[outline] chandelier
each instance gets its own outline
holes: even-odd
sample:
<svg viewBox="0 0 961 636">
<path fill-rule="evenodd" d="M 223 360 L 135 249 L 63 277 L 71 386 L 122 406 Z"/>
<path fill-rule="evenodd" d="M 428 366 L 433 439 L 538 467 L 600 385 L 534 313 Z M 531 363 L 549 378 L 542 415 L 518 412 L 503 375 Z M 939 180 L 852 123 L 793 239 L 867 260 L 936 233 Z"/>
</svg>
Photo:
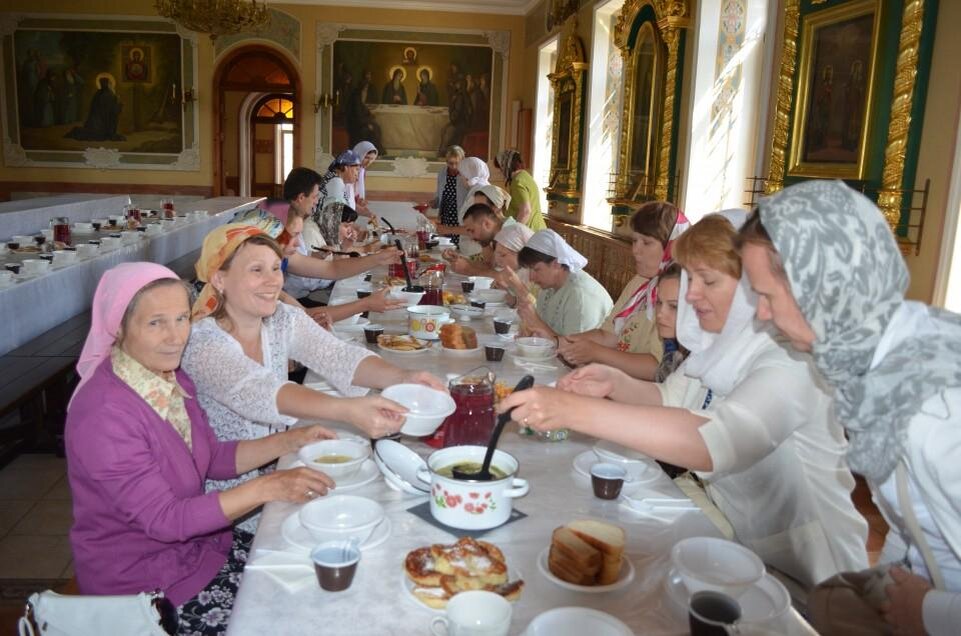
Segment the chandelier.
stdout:
<svg viewBox="0 0 961 636">
<path fill-rule="evenodd" d="M 208 34 L 214 42 L 218 36 L 261 30 L 270 23 L 270 14 L 265 2 L 259 3 L 255 0 L 155 0 L 155 8 L 161 16 L 168 18 L 189 30 Z"/>
</svg>

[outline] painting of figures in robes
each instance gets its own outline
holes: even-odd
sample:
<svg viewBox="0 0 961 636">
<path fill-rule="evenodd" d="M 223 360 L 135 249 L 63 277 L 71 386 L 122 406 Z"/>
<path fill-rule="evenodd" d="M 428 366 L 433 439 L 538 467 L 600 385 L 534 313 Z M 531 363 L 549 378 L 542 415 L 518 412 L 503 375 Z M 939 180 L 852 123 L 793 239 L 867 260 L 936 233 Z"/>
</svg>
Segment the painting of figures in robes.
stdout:
<svg viewBox="0 0 961 636">
<path fill-rule="evenodd" d="M 463 147 L 467 155 L 487 159 L 489 154 L 493 49 L 483 46 L 339 40 L 333 46 L 334 89 L 337 101 L 333 115 L 332 136 L 334 154 L 365 140 L 376 144 L 382 158 L 419 157 L 431 160 L 443 160 L 448 146 L 457 145 Z"/>
<path fill-rule="evenodd" d="M 177 34 L 18 29 L 14 34 L 16 105 L 20 144 L 27 151 L 82 151 L 90 146 L 139 153 L 181 153 L 184 149 L 181 67 L 181 39 Z"/>
</svg>

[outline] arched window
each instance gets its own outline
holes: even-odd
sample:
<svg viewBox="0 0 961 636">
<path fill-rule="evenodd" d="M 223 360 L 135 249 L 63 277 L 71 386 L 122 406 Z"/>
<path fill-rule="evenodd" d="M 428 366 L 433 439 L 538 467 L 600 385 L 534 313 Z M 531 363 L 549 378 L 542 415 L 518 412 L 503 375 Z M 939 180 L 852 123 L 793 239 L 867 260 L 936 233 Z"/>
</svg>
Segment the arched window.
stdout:
<svg viewBox="0 0 961 636">
<path fill-rule="evenodd" d="M 294 106 L 292 101 L 285 97 L 268 96 L 259 106 L 256 112 L 255 117 L 265 123 L 292 123 L 295 121 L 294 114 Z"/>
</svg>

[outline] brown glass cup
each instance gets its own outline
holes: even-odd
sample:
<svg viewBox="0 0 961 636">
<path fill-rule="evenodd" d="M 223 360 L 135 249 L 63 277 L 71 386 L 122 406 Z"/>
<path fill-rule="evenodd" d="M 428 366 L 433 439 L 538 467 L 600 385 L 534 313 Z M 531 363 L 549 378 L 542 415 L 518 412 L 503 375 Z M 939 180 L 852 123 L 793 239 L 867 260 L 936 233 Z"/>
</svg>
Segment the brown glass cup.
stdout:
<svg viewBox="0 0 961 636">
<path fill-rule="evenodd" d="M 485 356 L 487 361 L 494 362 L 502 361 L 505 351 L 504 347 L 492 345 L 485 345 Z"/>
<path fill-rule="evenodd" d="M 372 344 L 377 344 L 377 338 L 384 333 L 384 327 L 376 324 L 369 324 L 364 329 L 365 338 L 367 343 Z"/>
<path fill-rule="evenodd" d="M 358 546 L 352 545 L 346 541 L 331 541 L 319 545 L 312 551 L 311 556 L 318 581 L 322 589 L 332 592 L 344 591 L 349 588 L 355 575 L 361 554 Z"/>
<path fill-rule="evenodd" d="M 473 281 L 462 281 L 461 286 L 463 293 L 470 293 L 474 290 L 475 284 Z"/>
<path fill-rule="evenodd" d="M 513 323 L 509 320 L 504 320 L 494 319 L 493 324 L 495 333 L 501 335 L 508 334 L 510 330 Z"/>
<path fill-rule="evenodd" d="M 614 464 L 606 463 L 597 463 L 592 466 L 590 471 L 593 491 L 595 496 L 601 499 L 608 500 L 614 500 L 618 498 L 621 492 L 623 485 L 627 479 L 627 475 L 626 470 L 621 467 Z"/>
</svg>

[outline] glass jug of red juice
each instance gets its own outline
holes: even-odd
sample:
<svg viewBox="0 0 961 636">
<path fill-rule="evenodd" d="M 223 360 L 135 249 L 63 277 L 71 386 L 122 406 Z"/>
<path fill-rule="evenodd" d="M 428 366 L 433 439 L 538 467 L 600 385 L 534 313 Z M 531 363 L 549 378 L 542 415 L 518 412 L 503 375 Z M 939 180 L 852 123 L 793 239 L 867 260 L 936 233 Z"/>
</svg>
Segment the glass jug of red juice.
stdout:
<svg viewBox="0 0 961 636">
<path fill-rule="evenodd" d="M 456 406 L 455 412 L 446 419 L 443 426 L 444 434 L 443 447 L 462 445 L 488 445 L 496 419 L 494 407 L 494 389 L 495 375 L 485 367 L 480 367 L 452 380 L 449 385 L 449 389 Z"/>
</svg>

